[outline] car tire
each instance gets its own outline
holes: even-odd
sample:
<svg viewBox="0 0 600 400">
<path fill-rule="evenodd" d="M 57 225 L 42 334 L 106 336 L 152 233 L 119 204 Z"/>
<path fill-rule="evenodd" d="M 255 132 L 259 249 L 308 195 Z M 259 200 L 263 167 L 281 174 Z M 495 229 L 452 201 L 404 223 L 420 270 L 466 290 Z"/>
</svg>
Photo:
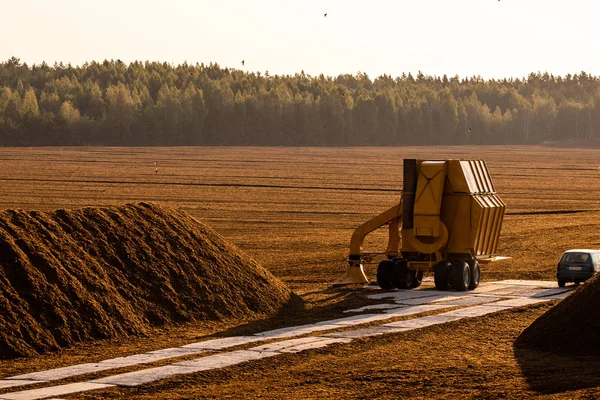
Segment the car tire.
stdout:
<svg viewBox="0 0 600 400">
<path fill-rule="evenodd" d="M 564 280 L 558 279 L 558 286 L 562 288 L 563 287 L 565 287 L 566 283 L 566 281 Z"/>
</svg>

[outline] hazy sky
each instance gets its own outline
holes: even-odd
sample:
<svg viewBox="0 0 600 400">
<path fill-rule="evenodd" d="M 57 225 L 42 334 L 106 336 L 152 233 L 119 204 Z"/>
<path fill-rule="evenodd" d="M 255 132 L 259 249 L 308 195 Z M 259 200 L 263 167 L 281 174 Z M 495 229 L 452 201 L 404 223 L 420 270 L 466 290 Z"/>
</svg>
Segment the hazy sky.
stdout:
<svg viewBox="0 0 600 400">
<path fill-rule="evenodd" d="M 429 75 L 447 75 L 495 77 L 524 76 L 533 71 L 547 71 L 556 75 L 584 71 L 600 76 L 600 44 L 597 18 L 600 8 L 595 1 L 513 0 L 398 0 L 392 1 L 314 0 L 226 0 L 220 1 L 198 0 L 101 0 L 0 0 L 0 60 L 5 61 L 14 55 L 28 64 L 61 61 L 76 64 L 107 59 L 164 61 L 174 63 L 216 62 L 222 66 L 274 74 L 293 74 L 302 70 L 312 75 L 366 72 L 372 79 L 384 73 L 395 76 L 420 70 Z"/>
</svg>

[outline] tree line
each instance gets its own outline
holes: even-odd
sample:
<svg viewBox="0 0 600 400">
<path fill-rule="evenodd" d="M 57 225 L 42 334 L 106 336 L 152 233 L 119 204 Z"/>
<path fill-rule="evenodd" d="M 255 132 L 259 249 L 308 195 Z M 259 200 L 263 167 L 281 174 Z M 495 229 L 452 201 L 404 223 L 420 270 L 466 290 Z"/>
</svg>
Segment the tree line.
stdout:
<svg viewBox="0 0 600 400">
<path fill-rule="evenodd" d="M 281 76 L 221 67 L 217 64 L 176 65 L 156 62 L 133 62 L 128 65 L 119 60 L 86 63 L 80 67 L 60 63 L 50 66 L 45 63 L 29 66 L 14 57 L 0 64 L 0 146 L 76 145 L 170 146 L 175 145 L 352 146 L 480 144 L 537 144 L 544 141 L 600 139 L 600 78 L 583 73 L 561 77 L 545 73 L 533 73 L 522 79 L 485 80 L 480 77 L 462 78 L 404 74 L 395 78 L 385 75 L 372 79 L 365 73 L 346 74 L 335 77 L 311 76 L 304 73 Z"/>
</svg>

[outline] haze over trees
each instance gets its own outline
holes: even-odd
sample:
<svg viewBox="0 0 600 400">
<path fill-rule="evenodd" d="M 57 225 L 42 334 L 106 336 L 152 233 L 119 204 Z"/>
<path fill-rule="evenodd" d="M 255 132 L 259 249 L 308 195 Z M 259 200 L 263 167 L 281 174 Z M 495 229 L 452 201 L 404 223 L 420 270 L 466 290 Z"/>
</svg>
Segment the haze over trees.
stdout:
<svg viewBox="0 0 600 400">
<path fill-rule="evenodd" d="M 525 79 L 485 80 L 479 77 L 464 78 L 403 75 L 397 78 L 384 75 L 373 80 L 365 74 L 314 77 L 302 73 L 291 76 L 272 76 L 267 73 L 250 73 L 217 65 L 176 65 L 154 62 L 135 62 L 128 65 L 120 61 L 91 62 L 78 67 L 62 64 L 29 66 L 14 58 L 0 64 L 0 146 L 61 145 L 105 145 L 166 146 L 170 145 L 353 146 L 477 144 L 536 144 L 545 141 L 563 140 L 600 139 L 600 78 L 584 73 L 559 77 L 544 73 L 532 73 Z"/>
</svg>

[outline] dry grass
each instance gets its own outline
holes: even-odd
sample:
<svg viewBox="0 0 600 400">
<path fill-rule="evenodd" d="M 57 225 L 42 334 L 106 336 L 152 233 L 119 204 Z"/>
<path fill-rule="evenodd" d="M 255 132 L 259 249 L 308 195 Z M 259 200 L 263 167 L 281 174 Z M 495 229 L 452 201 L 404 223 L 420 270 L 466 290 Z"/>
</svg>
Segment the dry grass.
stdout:
<svg viewBox="0 0 600 400">
<path fill-rule="evenodd" d="M 0 149 L 0 208 L 48 209 L 121 204 L 126 202 L 151 201 L 184 209 L 232 241 L 306 299 L 309 316 L 336 317 L 345 303 L 361 303 L 352 292 L 325 289 L 344 270 L 350 236 L 354 227 L 399 201 L 403 158 L 485 158 L 499 194 L 508 205 L 499 252 L 514 259 L 484 266 L 482 280 L 513 279 L 554 279 L 554 266 L 563 250 L 576 247 L 600 247 L 600 206 L 596 197 L 600 160 L 600 149 L 569 149 L 538 147 L 414 147 L 406 148 L 354 148 L 336 149 L 304 148 L 64 148 Z M 544 370 L 530 354 L 518 358 L 511 349 L 514 338 L 544 309 L 538 308 L 522 313 L 486 317 L 464 332 L 468 337 L 476 331 L 477 345 L 468 344 L 468 358 L 455 341 L 461 330 L 452 325 L 386 338 L 380 338 L 322 351 L 264 361 L 167 382 L 136 391 L 113 391 L 110 395 L 182 398 L 189 397 L 247 397 L 252 393 L 266 397 L 342 397 L 413 396 L 422 398 L 465 397 L 520 397 L 558 391 L 557 397 L 577 397 L 589 393 L 580 387 L 599 386 L 591 377 L 573 393 L 543 385 L 556 380 L 553 372 Z M 246 329 L 301 322 L 301 316 L 289 316 L 283 321 L 266 321 L 264 326 L 253 325 Z M 130 350 L 141 343 L 107 344 L 101 348 L 108 352 L 111 345 Z M 385 232 L 379 232 L 367 244 L 384 244 Z M 160 347 L 160 335 L 146 339 Z M 81 358 L 89 349 L 72 350 Z M 483 350 L 496 342 L 489 357 Z M 531 378 L 530 365 L 541 372 Z M 461 378 L 474 365 L 470 379 Z M 181 327 L 180 337 L 191 336 Z M 201 329 L 204 335 L 217 328 Z M 158 161 L 158 173 L 153 172 Z"/>
</svg>

